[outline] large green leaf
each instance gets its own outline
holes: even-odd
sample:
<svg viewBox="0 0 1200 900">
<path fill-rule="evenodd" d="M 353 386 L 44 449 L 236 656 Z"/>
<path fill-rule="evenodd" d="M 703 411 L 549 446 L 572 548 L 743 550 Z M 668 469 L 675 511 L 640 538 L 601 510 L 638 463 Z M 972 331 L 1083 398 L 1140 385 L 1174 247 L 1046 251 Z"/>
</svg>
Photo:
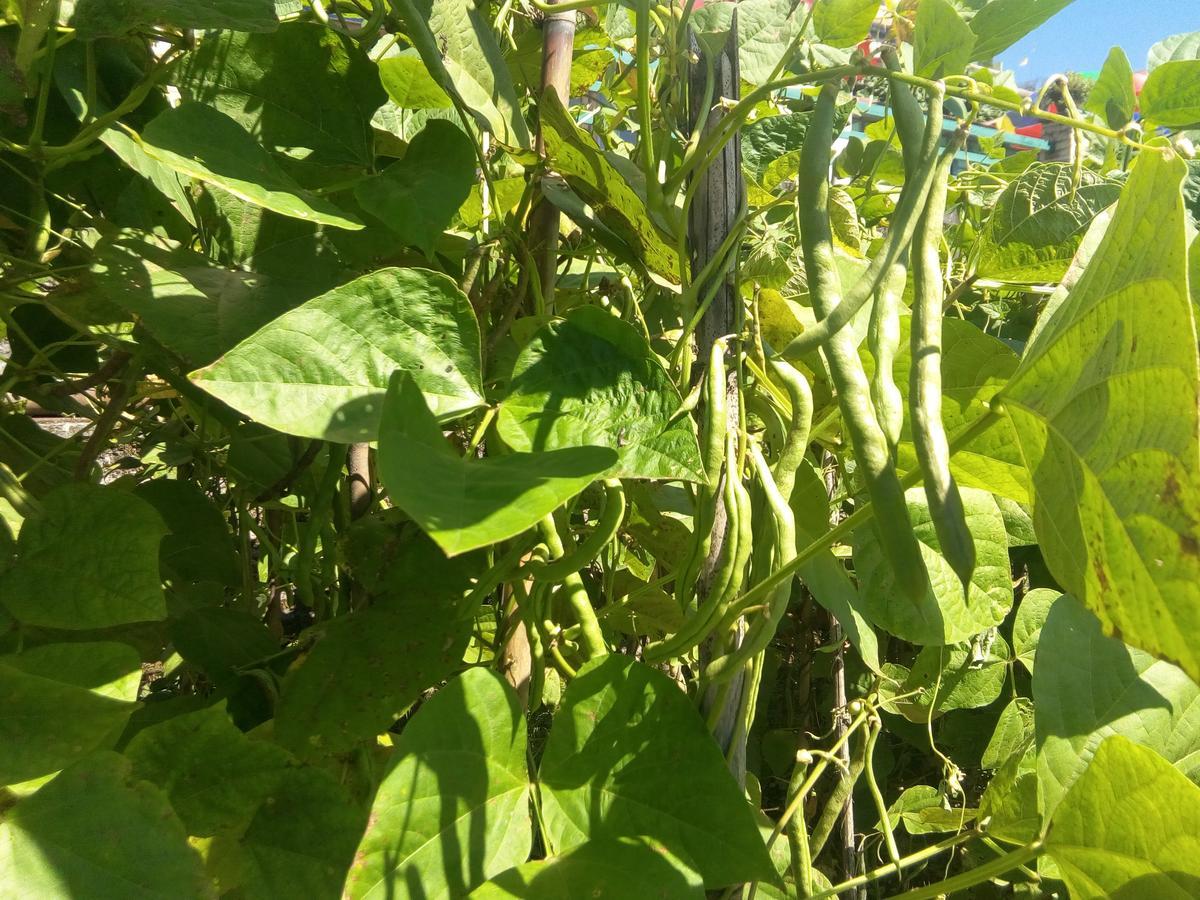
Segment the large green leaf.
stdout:
<svg viewBox="0 0 1200 900">
<path fill-rule="evenodd" d="M 1057 582 L 1097 614 L 1107 632 L 1121 634 L 1127 642 L 1180 665 L 1192 678 L 1200 678 L 1200 494 L 1198 487 L 1197 344 L 1188 286 L 1185 223 L 1180 184 L 1187 170 L 1183 161 L 1154 151 L 1141 155 L 1107 232 L 1083 274 L 1067 274 L 1074 287 L 1052 297 L 1010 386 L 1001 395 L 1034 484 L 1034 522 L 1046 563 Z"/>
<path fill-rule="evenodd" d="M 612 655 L 585 665 L 568 685 L 547 743 L 540 769 L 543 820 L 549 845 L 559 854 L 598 838 L 615 839 L 648 836 L 700 873 L 709 889 L 750 880 L 775 881 L 774 870 L 748 803 L 728 770 L 721 752 L 688 698 L 669 677 L 625 656 Z"/>
<path fill-rule="evenodd" d="M 471 139 L 459 128 L 447 121 L 431 119 L 410 143 L 403 158 L 386 169 L 379 175 L 356 185 L 355 195 L 363 209 L 386 223 L 406 244 L 419 248 L 428 256 L 432 256 L 435 243 L 469 194 L 475 175 L 476 158 Z"/>
<path fill-rule="evenodd" d="M 958 643 L 1001 623 L 1011 608 L 1013 597 L 1007 539 L 1003 518 L 993 496 L 984 491 L 968 487 L 961 490 L 967 520 L 976 548 L 977 562 L 971 579 L 969 596 L 964 595 L 962 584 L 941 554 L 924 490 L 917 488 L 906 493 L 911 522 L 921 546 L 921 551 L 931 582 L 925 597 L 916 603 L 903 599 L 897 589 L 893 573 L 884 556 L 873 527 L 864 527 L 855 533 L 854 559 L 860 585 L 861 610 L 874 624 L 908 642 L 937 646 Z"/>
<path fill-rule="evenodd" d="M 214 684 L 220 686 L 238 678 L 236 669 L 278 654 L 281 643 L 256 616 L 243 610 L 212 606 L 198 606 L 173 616 L 168 620 L 168 631 L 175 649 L 183 659 L 205 673 Z"/>
<path fill-rule="evenodd" d="M 917 75 L 939 78 L 949 75 L 961 74 L 971 59 L 976 39 L 973 31 L 963 20 L 954 5 L 947 0 L 922 0 L 918 8 L 914 36 L 914 68 Z"/>
<path fill-rule="evenodd" d="M 224 189 L 245 201 L 290 217 L 352 230 L 363 228 L 362 224 L 323 198 L 304 190 L 238 122 L 214 108 L 201 103 L 189 102 L 163 112 L 147 124 L 140 137 L 141 144 L 148 154 L 180 174 Z"/>
<path fill-rule="evenodd" d="M 338 898 L 345 874 L 352 862 L 357 842 L 366 824 L 366 809 L 354 801 L 334 776 L 323 769 L 307 767 L 286 770 L 279 785 L 261 805 L 238 842 L 218 838 L 209 857 L 216 860 L 218 870 L 236 872 L 239 878 L 237 895 L 250 900 L 277 900 L 282 897 Z"/>
<path fill-rule="evenodd" d="M 116 488 L 79 483 L 66 485 L 43 498 L 41 511 L 25 520 L 18 539 L 18 561 L 0 577 L 0 595 L 8 611 L 24 624 L 66 629 L 92 629 L 165 618 L 166 611 L 159 574 L 159 544 L 167 529 L 157 512 L 147 503 Z"/>
<path fill-rule="evenodd" d="M 646 267 L 659 276 L 677 282 L 679 262 L 673 240 L 664 228 L 651 218 L 645 203 L 644 178 L 628 160 L 601 152 L 591 137 L 579 129 L 554 92 L 548 92 L 539 106 L 545 149 L 550 168 L 564 177 L 569 185 L 591 206 L 600 220 L 630 247 L 637 248 Z"/>
<path fill-rule="evenodd" d="M 1152 46 L 1148 53 L 1148 70 L 1152 71 L 1164 63 L 1176 60 L 1200 59 L 1200 30 L 1195 32 L 1175 34 L 1166 38 Z"/>
<path fill-rule="evenodd" d="M 569 447 L 602 446 L 616 450 L 619 462 L 608 474 L 618 477 L 701 481 L 704 477 L 694 428 L 689 416 L 674 418 L 682 401 L 671 377 L 637 329 L 599 307 L 581 307 L 563 319 L 547 323 L 523 348 L 513 368 L 508 394 L 498 407 L 497 428 L 504 442 L 517 451 L 551 451 Z"/>
<path fill-rule="evenodd" d="M 210 241 L 209 253 L 223 264 L 244 269 L 269 278 L 272 284 L 286 284 L 292 296 L 293 306 L 333 287 L 342 280 L 348 266 L 332 237 L 352 234 L 338 229 L 328 229 L 314 222 L 284 216 L 245 201 L 211 184 L 205 187 L 197 205 L 202 224 Z"/>
<path fill-rule="evenodd" d="M 275 319 L 212 364 L 190 376 L 202 388 L 257 421 L 287 433 L 346 443 L 377 438 L 383 397 L 393 371 L 408 371 L 441 419 L 454 418 L 482 404 L 479 328 L 468 299 L 448 276 L 426 270 L 389 268 L 378 270 L 313 299 Z"/>
<path fill-rule="evenodd" d="M 117 306 L 134 315 L 159 343 L 197 365 L 208 364 L 294 304 L 293 292 L 259 274 L 217 267 L 198 253 L 182 247 L 169 247 L 147 235 L 126 233 L 98 244 L 90 273 L 99 291 Z"/>
<path fill-rule="evenodd" d="M 374 606 L 386 604 L 390 607 L 412 600 L 427 603 L 431 597 L 460 597 L 470 590 L 475 580 L 488 565 L 487 554 L 481 552 L 450 558 L 413 522 L 400 509 L 389 509 L 359 519 L 344 532 L 341 541 L 346 566 L 371 597 Z"/>
<path fill-rule="evenodd" d="M 1200 779 L 1200 688 L 1179 669 L 1103 634 L 1098 619 L 1068 594 L 1055 601 L 1040 636 L 1033 686 L 1038 757 L 1039 794 L 1042 811 L 1048 816 L 1082 773 L 1103 740 L 1118 733 L 1157 752 L 1185 773 Z"/>
<path fill-rule="evenodd" d="M 1084 234 L 1095 217 L 1119 199 L 1121 186 L 1084 170 L 1078 190 L 1073 190 L 1074 178 L 1073 167 L 1066 163 L 1034 164 L 1010 183 L 998 197 L 990 217 L 980 233 L 972 252 L 978 276 L 1014 283 L 1054 282 L 1062 278 L 1080 245 Z"/>
<path fill-rule="evenodd" d="M 453 107 L 452 101 L 430 73 L 417 51 L 410 48 L 382 58 L 378 62 L 380 80 L 391 101 L 401 109 L 449 109 Z"/>
<path fill-rule="evenodd" d="M 238 587 L 241 583 L 241 572 L 234 550 L 233 539 L 224 516 L 197 483 L 178 479 L 159 478 L 143 483 L 134 491 L 135 495 L 149 503 L 159 512 L 170 531 L 163 539 L 160 549 L 160 568 L 164 577 L 179 585 L 189 582 L 214 581 L 230 587 Z"/>
<path fill-rule="evenodd" d="M 944 647 L 926 647 L 918 655 L 899 692 L 903 694 L 919 692 L 918 696 L 895 704 L 899 711 L 913 722 L 922 723 L 956 709 L 975 709 L 990 705 L 1001 695 L 1012 653 L 1002 637 L 995 636 L 992 640 Z"/>
<path fill-rule="evenodd" d="M 979 801 L 979 818 L 987 822 L 988 833 L 999 840 L 1023 845 L 1035 839 L 1041 831 L 1043 821 L 1038 808 L 1038 788 L 1032 740 L 1028 740 L 1022 749 L 1010 756 L 993 775 Z"/>
<path fill-rule="evenodd" d="M 283 683 L 275 715 L 275 736 L 280 743 L 305 759 L 346 751 L 386 731 L 426 689 L 437 685 L 460 664 L 474 618 L 456 608 L 455 598 L 417 595 L 403 604 L 380 605 L 336 619 L 325 626 L 315 646 L 293 664 Z"/>
<path fill-rule="evenodd" d="M 86 897 L 90 900 L 127 900 L 132 897 L 170 899 L 208 896 L 209 886 L 199 855 L 188 845 L 186 833 L 162 792 L 150 783 L 134 778 L 129 761 L 112 752 L 98 752 L 73 765 L 32 795 L 7 811 L 0 827 L 0 894 L 7 898 L 33 898 Z"/>
<path fill-rule="evenodd" d="M 627 900 L 637 885 L 651 891 L 655 900 L 703 900 L 705 895 L 703 883 L 698 876 L 663 847 L 643 838 L 601 839 L 586 842 L 562 855 L 519 865 L 499 875 L 470 894 L 470 900 L 563 900 L 567 898 L 586 897 L 592 900 Z"/>
<path fill-rule="evenodd" d="M 434 900 L 461 897 L 484 880 L 526 860 L 533 839 L 528 803 L 529 786 L 525 719 L 515 693 L 499 674 L 477 667 L 450 681 L 406 724 L 395 746 L 396 763 L 384 778 L 375 799 L 368 826 L 347 879 L 345 895 L 350 898 L 388 898 L 402 895 Z"/>
<path fill-rule="evenodd" d="M 825 43 L 835 47 L 854 47 L 866 38 L 871 27 L 879 13 L 879 4 L 874 0 L 826 0 L 814 6 L 813 25 L 818 37 Z"/>
<path fill-rule="evenodd" d="M 1120 47 L 1113 47 L 1107 58 L 1097 81 L 1087 99 L 1086 109 L 1104 118 L 1111 129 L 1122 129 L 1131 121 L 1137 104 L 1137 98 L 1134 91 L 1133 70 L 1125 53 Z"/>
<path fill-rule="evenodd" d="M 1140 100 L 1143 117 L 1153 125 L 1179 129 L 1200 126 L 1200 59 L 1174 60 L 1159 65 L 1148 77 L 1141 92 Z"/>
<path fill-rule="evenodd" d="M 13 784 L 53 773 L 98 748 L 114 745 L 134 709 L 141 673 L 139 655 L 127 645 L 112 643 L 68 643 L 39 646 L 17 654 L 0 656 L 0 784 Z"/>
<path fill-rule="evenodd" d="M 990 0 L 971 21 L 971 30 L 977 36 L 971 59 L 987 62 L 1013 45 L 1071 3 L 1073 0 Z"/>
<path fill-rule="evenodd" d="M 395 373 L 383 408 L 378 457 L 379 473 L 393 502 L 410 516 L 451 556 L 507 539 L 527 530 L 598 478 L 617 461 L 617 453 L 605 447 L 575 447 L 544 453 L 517 453 L 474 461 L 461 457 L 446 442 L 416 383 L 404 372 Z"/>
<path fill-rule="evenodd" d="M 177 716 L 139 731 L 125 748 L 125 755 L 132 761 L 134 777 L 155 783 L 164 791 L 190 835 L 208 836 L 224 831 L 236 831 L 246 826 L 260 804 L 280 786 L 286 769 L 295 762 L 276 744 L 247 737 L 234 726 L 221 705 Z"/>
<path fill-rule="evenodd" d="M 93 68 L 92 90 L 89 91 L 88 47 L 81 43 L 73 43 L 57 48 L 54 69 L 55 83 L 71 111 L 83 122 L 111 112 L 115 101 L 99 90 L 103 83 L 97 84 Z M 134 138 L 117 126 L 104 129 L 99 137 L 100 141 L 131 169 L 151 183 L 192 226 L 197 225 L 192 205 L 178 174 L 149 155 Z"/>
<path fill-rule="evenodd" d="M 1074 900 L 1105 900 L 1109 898 L 1152 898 L 1156 900 L 1190 900 L 1200 895 L 1200 788 L 1189 782 L 1157 754 L 1116 735 L 1101 744 L 1090 766 L 1057 809 L 1045 848 L 1057 864 Z"/>
<path fill-rule="evenodd" d="M 738 51 L 739 73 L 742 80 L 757 85 L 766 82 L 797 35 L 802 19 L 796 15 L 790 0 L 741 0 L 737 4 Z M 723 4 L 710 4 L 717 7 Z"/>
<path fill-rule="evenodd" d="M 1018 365 L 1018 357 L 1008 345 L 969 322 L 952 316 L 944 319 L 942 348 L 943 400 L 942 415 L 947 434 L 956 436 L 988 412 L 988 404 L 1007 384 Z M 1030 481 L 1012 425 L 1005 420 L 996 424 L 955 454 L 952 460 L 952 470 L 960 485 L 974 487 L 1024 503 L 1030 501 Z M 894 363 L 894 379 L 907 399 L 911 361 L 910 316 L 901 317 L 901 344 Z M 897 449 L 897 466 L 902 471 L 915 470 L 917 463 L 911 435 L 911 420 L 906 417 L 901 439 Z"/>
<path fill-rule="evenodd" d="M 268 149 L 285 156 L 288 168 L 297 173 L 327 167 L 369 168 L 373 160 L 372 115 L 386 100 L 376 68 L 363 50 L 320 24 L 308 22 L 289 22 L 270 35 L 226 32 L 206 36 L 197 49 L 183 58 L 178 85 L 187 98 L 209 104 L 234 119 Z"/>
<path fill-rule="evenodd" d="M 1051 589 L 1039 588 L 1028 592 L 1021 600 L 1013 625 L 1013 639 L 1016 658 L 1032 673 L 1035 667 L 1036 651 L 1040 638 L 1040 634 L 1050 610 L 1062 593 Z"/>
<path fill-rule="evenodd" d="M 959 830 L 974 818 L 974 810 L 950 807 L 945 792 L 931 785 L 918 784 L 906 789 L 889 809 L 889 819 L 894 824 L 902 824 L 908 833 L 914 835 L 933 834 Z"/>
<path fill-rule="evenodd" d="M 1035 713 L 1033 701 L 1025 697 L 1014 697 L 1000 714 L 993 734 L 981 756 L 980 764 L 983 769 L 998 769 L 1013 756 L 1024 751 L 1031 742 L 1034 734 L 1034 717 Z"/>
<path fill-rule="evenodd" d="M 798 165 L 799 153 L 811 117 L 811 113 L 792 113 L 760 117 L 746 125 L 740 133 L 743 168 L 747 177 L 756 184 L 763 186 L 769 172 L 777 168 L 794 168 Z"/>
<path fill-rule="evenodd" d="M 123 0 L 117 3 L 110 0 L 77 0 L 70 22 L 79 39 L 89 41 L 105 37 L 119 37 L 132 31 L 145 29 L 151 26 L 162 26 L 182 30 L 204 30 L 215 29 L 262 32 L 272 31 L 279 25 L 273 0 Z"/>
<path fill-rule="evenodd" d="M 392 7 L 403 17 L 409 39 L 420 54 L 430 73 L 445 92 L 458 100 L 473 116 L 481 128 L 490 131 L 500 143 L 517 148 L 529 148 L 530 140 L 516 93 L 486 13 L 469 0 L 391 0 Z"/>
</svg>

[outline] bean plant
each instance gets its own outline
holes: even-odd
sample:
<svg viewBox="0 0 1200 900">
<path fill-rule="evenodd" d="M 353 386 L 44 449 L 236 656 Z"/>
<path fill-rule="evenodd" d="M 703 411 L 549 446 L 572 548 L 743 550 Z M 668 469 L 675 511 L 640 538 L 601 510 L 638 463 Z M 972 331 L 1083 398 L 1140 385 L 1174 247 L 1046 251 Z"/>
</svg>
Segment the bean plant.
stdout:
<svg viewBox="0 0 1200 900">
<path fill-rule="evenodd" d="M 1170 36 L 1152 49 L 1140 97 L 1127 54 L 1114 48 L 1085 100 L 1064 73 L 1028 95 L 995 61 L 1069 0 L 435 0 L 0 0 L 0 898 L 369 898 L 1200 897 L 1200 436 L 1196 328 L 1200 208 L 1200 34 Z M 1045 122 L 1047 142 L 1014 138 L 1008 113 Z"/>
</svg>

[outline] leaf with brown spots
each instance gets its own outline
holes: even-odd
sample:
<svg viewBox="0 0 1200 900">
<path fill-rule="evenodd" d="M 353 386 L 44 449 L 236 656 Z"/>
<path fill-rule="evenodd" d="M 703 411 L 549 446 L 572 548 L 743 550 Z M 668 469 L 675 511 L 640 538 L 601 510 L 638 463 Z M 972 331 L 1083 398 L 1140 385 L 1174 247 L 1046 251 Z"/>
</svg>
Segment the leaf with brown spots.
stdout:
<svg viewBox="0 0 1200 900">
<path fill-rule="evenodd" d="M 1196 334 L 1188 288 L 1185 212 L 1180 187 L 1187 170 L 1182 160 L 1149 151 L 1141 155 L 1103 239 L 1089 234 L 1080 257 L 1047 307 L 1011 384 L 1000 394 L 1004 409 L 1012 422 L 1034 489 L 1034 525 L 1049 567 L 1058 582 L 1096 614 L 1108 634 L 1119 633 L 1132 645 L 1177 664 L 1200 681 L 1200 505 Z"/>
</svg>

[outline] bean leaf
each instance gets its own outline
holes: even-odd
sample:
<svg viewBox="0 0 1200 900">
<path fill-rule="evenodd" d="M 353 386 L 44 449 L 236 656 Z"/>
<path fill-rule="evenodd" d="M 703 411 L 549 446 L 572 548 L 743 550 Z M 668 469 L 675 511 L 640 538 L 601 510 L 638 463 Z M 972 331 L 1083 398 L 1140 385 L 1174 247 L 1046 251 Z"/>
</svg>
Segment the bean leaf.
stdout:
<svg viewBox="0 0 1200 900">
<path fill-rule="evenodd" d="M 598 838 L 617 839 L 653 834 L 670 852 L 700 873 L 708 889 L 755 879 L 774 882 L 774 869 L 747 802 L 734 781 L 715 742 L 685 694 L 663 674 L 623 656 L 612 655 L 585 665 L 567 687 L 545 750 L 540 771 L 544 822 L 549 842 L 560 854 Z"/>
<path fill-rule="evenodd" d="M 385 402 L 380 432 L 379 473 L 394 503 L 406 512 L 451 556 L 513 537 L 533 526 L 560 505 L 575 496 L 614 464 L 618 454 L 604 447 L 575 447 L 543 453 L 516 453 L 473 461 L 460 456 L 448 446 L 414 380 L 401 370 L 394 376 Z"/>
<path fill-rule="evenodd" d="M 1113 734 L 1121 734 L 1155 751 L 1194 779 L 1200 779 L 1200 688 L 1178 668 L 1103 634 L 1098 619 L 1071 596 L 1062 596 L 1054 603 L 1041 633 L 1033 684 L 1038 757 L 1039 795 L 1043 812 L 1049 815 L 1085 769 L 1103 740 Z"/>
<path fill-rule="evenodd" d="M 376 177 L 362 182 L 355 188 L 355 195 L 362 207 L 388 225 L 405 243 L 418 248 L 431 258 L 435 243 L 469 194 L 474 179 L 476 159 L 471 141 L 461 129 L 446 121 L 431 119 L 410 143 L 403 158 L 386 169 Z"/>
<path fill-rule="evenodd" d="M 529 784 L 526 760 L 526 723 L 515 693 L 498 674 L 477 667 L 448 682 L 406 725 L 395 747 L 396 764 L 385 776 L 377 794 L 367 828 L 347 880 L 345 896 L 356 899 L 403 895 L 435 900 L 462 896 L 482 881 L 526 860 L 533 837 L 528 802 Z"/>
<path fill-rule="evenodd" d="M 43 498 L 41 511 L 25 520 L 17 542 L 18 561 L 0 577 L 0 592 L 5 606 L 16 619 L 29 625 L 76 630 L 93 629 L 166 618 L 166 609 L 159 573 L 159 545 L 168 528 L 151 505 L 117 488 L 78 483 L 63 486 Z"/>
<path fill-rule="evenodd" d="M 383 397 L 393 371 L 409 371 L 440 419 L 451 419 L 482 404 L 479 328 L 467 298 L 447 276 L 422 269 L 382 268 L 315 298 L 275 319 L 209 366 L 190 375 L 200 387 L 259 422 L 286 433 L 347 443 L 377 438 Z"/>
<path fill-rule="evenodd" d="M 126 900 L 131 896 L 154 897 L 206 897 L 209 884 L 199 855 L 188 845 L 186 833 L 164 794 L 150 783 L 135 779 L 130 762 L 114 752 L 98 752 L 76 763 L 45 786 L 9 810 L 0 826 L 0 882 L 28 897 L 84 896 L 98 900 Z"/>
<path fill-rule="evenodd" d="M 247 202 L 290 217 L 352 230 L 362 228 L 363 224 L 323 198 L 304 190 L 238 122 L 216 109 L 201 103 L 189 102 L 162 112 L 147 125 L 140 136 L 142 146 L 150 156 L 182 175 L 219 187 Z"/>
<path fill-rule="evenodd" d="M 682 400 L 668 372 L 653 354 L 648 343 L 633 326 L 596 307 L 583 307 L 541 328 L 516 358 L 508 394 L 500 405 L 496 428 L 508 446 L 519 451 L 550 451 L 569 447 L 604 446 L 618 452 L 618 463 L 608 474 L 628 478 L 703 480 L 698 445 L 690 417 L 675 417 Z"/>
<path fill-rule="evenodd" d="M 1012 383 L 1000 394 L 1034 485 L 1034 522 L 1047 565 L 1057 581 L 1098 616 L 1107 632 L 1121 634 L 1128 643 L 1177 663 L 1194 678 L 1200 678 L 1200 491 L 1197 484 L 1198 430 L 1196 391 L 1198 372 L 1193 310 L 1188 290 L 1186 228 L 1180 185 L 1188 167 L 1157 152 L 1142 153 L 1108 230 L 1083 274 L 1067 274 L 1070 287 L 1051 298 Z"/>
<path fill-rule="evenodd" d="M 705 895 L 703 883 L 694 872 L 661 846 L 647 838 L 593 839 L 561 855 L 516 866 L 491 880 L 470 894 L 470 900 L 559 900 L 563 898 L 585 896 L 594 900 L 622 900 L 630 896 L 630 885 L 653 885 L 655 900 L 703 900 Z"/>
<path fill-rule="evenodd" d="M 139 655 L 130 647 L 116 643 L 68 643 L 47 645 L 0 657 L 0 784 L 14 784 L 53 773 L 93 751 L 114 744 L 134 709 L 141 675 Z"/>
<path fill-rule="evenodd" d="M 1055 814 L 1045 848 L 1057 864 L 1073 899 L 1088 900 L 1124 896 L 1186 900 L 1200 895 L 1200 788 L 1190 782 L 1151 749 L 1140 747 L 1124 737 L 1112 736 L 1101 744 L 1090 766 L 1069 793 Z"/>
<path fill-rule="evenodd" d="M 965 596 L 962 585 L 940 552 L 924 491 L 918 488 L 906 493 L 911 522 L 921 545 L 921 552 L 931 579 L 926 597 L 917 603 L 898 601 L 892 571 L 886 562 L 872 527 L 865 527 L 856 531 L 854 557 L 859 577 L 863 614 L 878 626 L 912 643 L 937 646 L 961 642 L 1002 622 L 1012 605 L 1013 599 L 1006 533 L 1002 516 L 992 495 L 974 488 L 962 488 L 966 519 L 976 545 L 977 563 L 971 579 L 969 596 Z"/>
</svg>

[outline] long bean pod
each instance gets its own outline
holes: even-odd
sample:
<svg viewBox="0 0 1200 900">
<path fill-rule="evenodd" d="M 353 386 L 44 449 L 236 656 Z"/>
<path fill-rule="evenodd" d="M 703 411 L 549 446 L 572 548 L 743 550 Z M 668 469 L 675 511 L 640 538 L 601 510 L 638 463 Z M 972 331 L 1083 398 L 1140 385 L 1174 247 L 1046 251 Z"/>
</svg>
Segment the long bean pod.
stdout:
<svg viewBox="0 0 1200 900">
<path fill-rule="evenodd" d="M 925 596 L 928 579 L 916 537 L 910 527 L 905 496 L 871 401 L 868 381 L 853 335 L 843 330 L 832 335 L 824 350 L 843 419 L 844 427 L 855 454 L 859 472 L 876 512 L 877 531 L 885 556 L 895 572 L 899 591 L 913 602 Z M 837 87 L 823 87 L 802 150 L 799 185 L 801 239 L 813 306 L 824 317 L 837 308 L 840 298 L 840 281 L 835 264 L 829 215 L 829 189 L 828 178 Z"/>
<path fill-rule="evenodd" d="M 774 467 L 774 478 L 780 492 L 789 502 L 793 492 L 796 473 L 803 461 L 808 447 L 812 424 L 813 408 L 813 393 L 806 377 L 783 359 L 773 358 L 769 362 L 772 373 L 783 385 L 788 395 L 791 406 L 791 423 L 781 451 Z"/>
<path fill-rule="evenodd" d="M 894 377 L 894 362 L 901 342 L 900 317 L 903 294 L 908 274 L 908 252 L 900 255 L 889 269 L 876 292 L 868 332 L 868 347 L 875 362 L 871 383 L 872 398 L 881 427 L 894 455 L 902 431 L 905 405 L 903 395 Z M 925 157 L 928 123 L 909 83 L 893 78 L 890 87 L 892 115 L 901 147 L 906 185 L 918 182 Z M 889 71 L 901 71 L 901 65 L 894 48 L 884 46 L 881 55 Z M 935 165 L 931 158 L 927 164 Z"/>
<path fill-rule="evenodd" d="M 907 281 L 908 269 L 905 261 L 897 261 L 891 268 L 876 294 L 872 309 L 868 332 L 868 348 L 875 363 L 870 383 L 871 398 L 882 430 L 893 457 L 903 429 L 904 413 L 904 398 L 894 376 L 894 364 L 901 340 L 900 319 L 903 291 Z"/>
<path fill-rule="evenodd" d="M 581 629 L 581 637 L 586 655 L 589 659 L 606 655 L 609 651 L 585 585 L 577 570 L 563 578 L 559 590 L 574 614 Z M 564 556 L 564 546 L 553 517 L 549 515 L 539 523 L 543 539 L 556 558 Z"/>
<path fill-rule="evenodd" d="M 949 178 L 957 149 L 965 142 L 966 130 L 961 128 L 937 166 L 934 186 L 914 247 L 913 259 L 914 297 L 911 332 L 910 408 L 914 447 L 941 552 L 967 590 L 975 567 L 976 553 L 958 486 L 951 472 L 949 444 L 942 419 L 942 332 L 944 292 L 940 255 Z"/>
<path fill-rule="evenodd" d="M 930 94 L 930 112 L 922 142 L 922 160 L 917 179 L 907 180 L 891 219 L 889 231 L 874 258 L 837 307 L 826 313 L 818 312 L 821 317 L 817 324 L 801 333 L 782 351 L 785 356 L 794 358 L 828 343 L 831 337 L 841 331 L 874 295 L 893 265 L 906 253 L 914 237 L 933 182 L 933 169 L 937 156 L 937 149 L 941 134 L 944 90 L 938 83 Z M 798 193 L 804 193 L 798 184 Z"/>
<path fill-rule="evenodd" d="M 618 479 L 605 479 L 605 500 L 602 512 L 595 527 L 576 546 L 559 557 L 548 562 L 532 561 L 526 565 L 527 574 L 543 580 L 559 581 L 581 570 L 597 557 L 602 549 L 615 537 L 623 520 L 626 506 L 624 490 Z"/>
<path fill-rule="evenodd" d="M 728 430 L 728 408 L 725 360 L 726 340 L 719 337 L 713 344 L 703 386 L 704 405 L 701 432 L 702 460 L 706 481 L 697 487 L 694 495 L 692 537 L 679 567 L 674 590 L 676 599 L 682 609 L 687 610 L 692 606 L 698 577 L 710 550 L 715 513 L 714 496 L 719 484 L 725 449 L 725 437 Z"/>
<path fill-rule="evenodd" d="M 643 658 L 650 663 L 684 655 L 698 646 L 717 629 L 742 585 L 747 562 L 753 547 L 752 514 L 749 494 L 746 490 L 737 471 L 736 445 L 731 434 L 727 442 L 727 467 L 723 491 L 723 498 L 727 512 L 727 535 L 718 567 L 711 580 L 709 594 L 704 603 L 697 608 L 676 633 L 669 638 L 650 645 L 644 651 Z"/>
<path fill-rule="evenodd" d="M 788 579 L 777 587 L 768 602 L 763 614 L 755 619 L 738 647 L 709 663 L 703 673 L 708 684 L 719 684 L 734 677 L 746 663 L 765 650 L 774 637 L 786 611 L 791 595 L 792 580 Z M 796 556 L 796 537 L 794 517 L 787 500 L 779 491 L 760 447 L 753 445 L 750 449 L 750 455 L 760 484 L 767 499 L 774 534 L 772 566 L 777 569 L 788 564 Z"/>
<path fill-rule="evenodd" d="M 721 468 L 725 458 L 725 437 L 728 430 L 728 413 L 727 384 L 725 363 L 726 341 L 723 337 L 714 341 L 711 349 L 705 391 L 705 427 L 703 453 L 703 463 L 709 486 L 715 489 L 719 481 Z"/>
</svg>

